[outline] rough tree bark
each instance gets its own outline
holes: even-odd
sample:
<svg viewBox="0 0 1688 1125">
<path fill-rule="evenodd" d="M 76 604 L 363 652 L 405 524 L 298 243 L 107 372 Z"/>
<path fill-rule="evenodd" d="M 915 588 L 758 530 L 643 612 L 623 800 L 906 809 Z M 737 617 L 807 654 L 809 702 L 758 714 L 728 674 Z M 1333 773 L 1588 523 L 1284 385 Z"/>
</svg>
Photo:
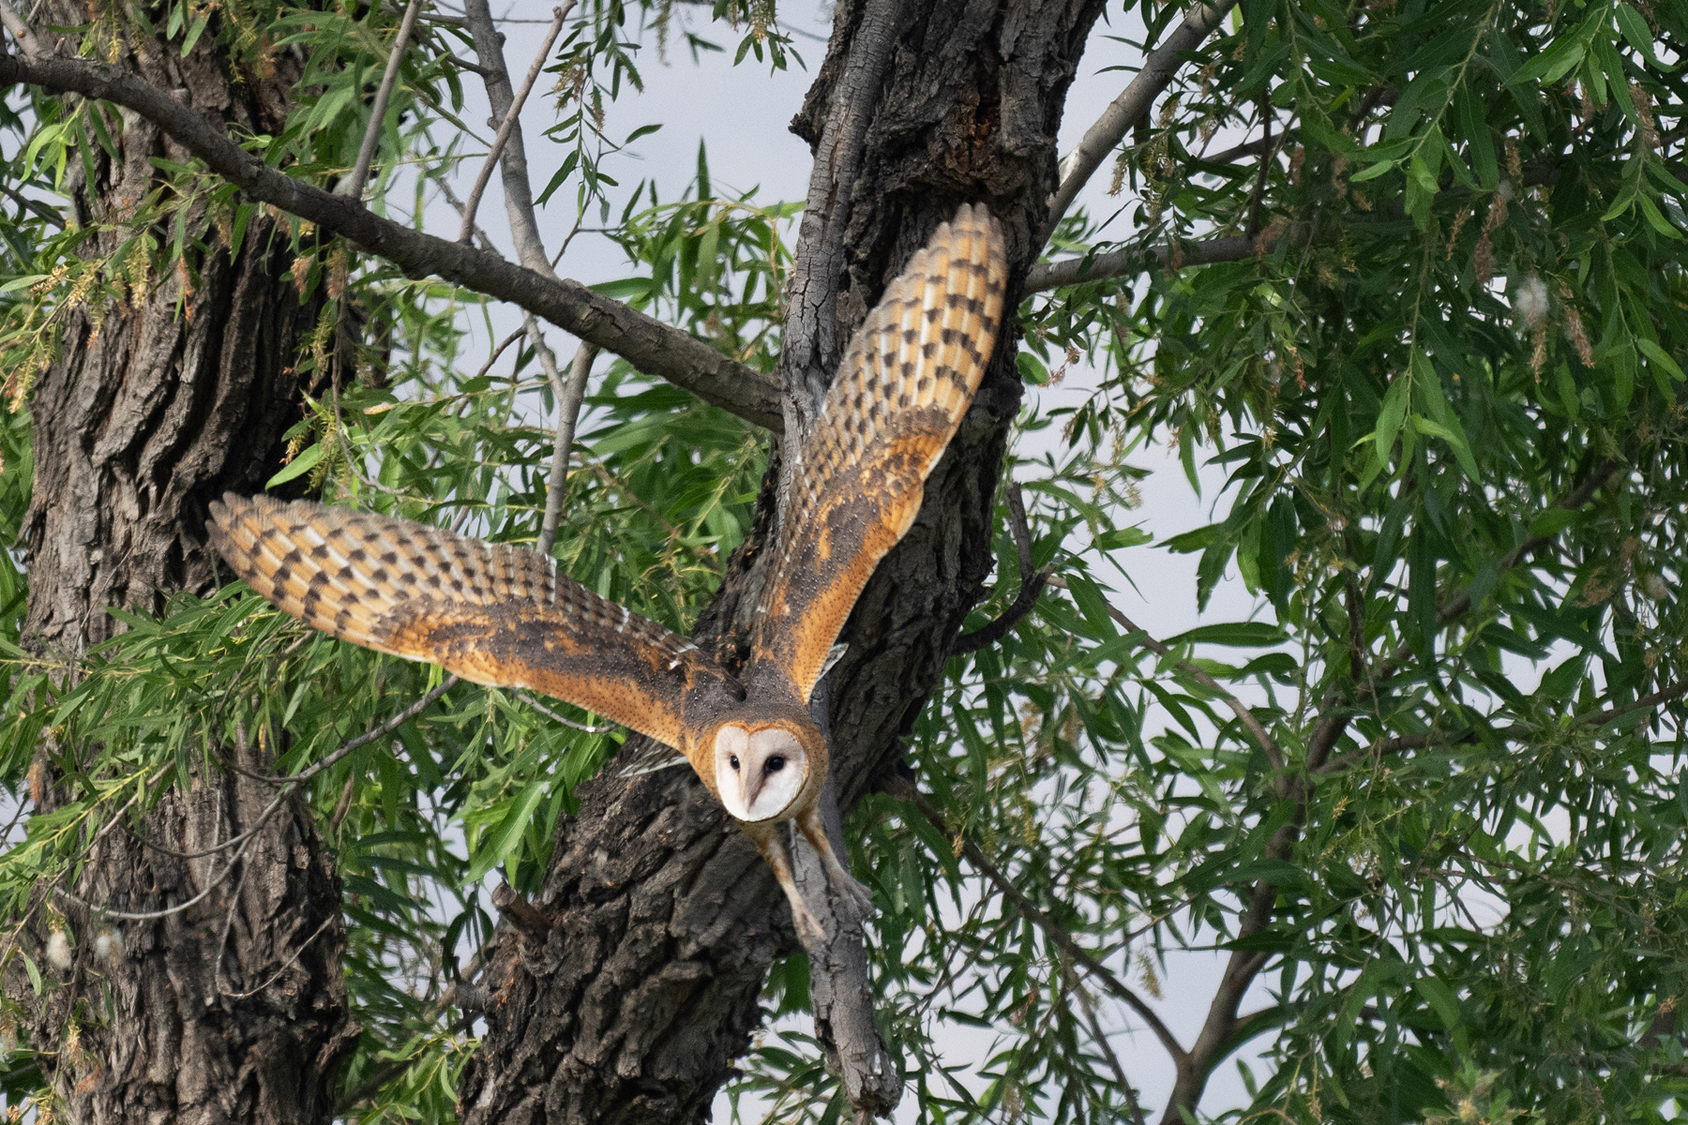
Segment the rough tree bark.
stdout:
<svg viewBox="0 0 1688 1125">
<path fill-rule="evenodd" d="M 245 857 L 225 879 L 229 851 L 186 859 L 254 826 L 275 788 L 227 770 L 165 796 L 135 835 L 121 822 L 96 843 L 71 894 L 40 900 L 19 940 L 57 984 L 37 998 L 16 958 L 5 974 L 6 994 L 28 1014 L 24 1028 L 40 1057 L 66 1113 L 77 1122 L 305 1123 L 330 1119 L 337 1062 L 352 1043 L 341 971 L 340 889 L 307 807 L 286 805 L 260 829 Z M 176 590 L 210 591 L 215 579 L 204 533 L 206 503 L 226 490 L 256 491 L 280 463 L 283 433 L 301 409 L 293 360 L 322 308 L 320 299 L 301 300 L 289 278 L 290 253 L 273 223 L 254 220 L 237 255 L 221 248 L 195 261 L 196 284 L 183 269 L 149 277 L 145 295 L 116 308 L 78 310 L 66 323 L 62 360 L 44 374 L 32 398 L 36 479 L 24 537 L 30 584 L 24 641 L 35 651 L 68 661 L 115 631 L 107 605 L 154 611 Z M 268 76 L 245 71 L 207 36 L 184 58 L 178 44 L 152 43 L 132 26 L 121 44 L 124 65 L 219 121 L 261 132 L 280 132 L 299 66 L 284 56 Z M 139 115 L 123 114 L 115 162 L 97 149 L 97 180 L 75 182 L 76 222 L 94 231 L 83 253 L 103 256 L 129 235 L 123 224 L 156 184 L 153 158 L 187 159 L 180 148 Z M 43 746 L 31 781 L 38 813 L 54 805 L 53 779 L 76 746 Z M 75 936 L 75 961 L 55 971 L 41 951 L 57 918 Z M 39 27 L 81 24 L 88 16 L 82 4 L 56 0 L 32 10 Z M 189 902 L 209 885 L 213 891 L 191 907 L 151 919 L 123 920 L 104 912 L 147 914 Z M 250 747 L 220 748 L 214 753 L 242 758 L 249 772 L 270 772 Z"/>
<path fill-rule="evenodd" d="M 701 1121 L 759 1019 L 756 1001 L 771 960 L 797 948 L 783 901 L 759 855 L 686 769 L 621 779 L 612 767 L 578 791 L 581 813 L 561 824 L 541 911 L 550 929 L 508 930 L 491 956 L 488 1034 L 459 1087 L 464 1121 L 537 1124 Z M 849 183 L 836 278 L 835 322 L 803 344 L 806 369 L 831 362 L 898 268 L 960 202 L 983 200 L 1005 225 L 1013 307 L 1057 181 L 1056 133 L 1066 92 L 1100 4 L 1092 0 L 875 6 L 868 0 L 839 3 L 826 61 L 793 129 L 813 145 L 819 141 L 866 12 L 893 8 L 892 51 L 869 98 L 871 114 Z M 929 481 L 921 517 L 869 584 L 842 637 L 850 651 L 829 679 L 834 776 L 845 812 L 899 761 L 899 742 L 939 676 L 949 642 L 989 575 L 992 503 L 1008 426 L 1021 402 L 1012 338 L 1003 338 L 961 432 Z M 777 500 L 777 466 L 761 496 L 758 521 L 696 632 L 730 663 L 740 659 Z"/>
</svg>

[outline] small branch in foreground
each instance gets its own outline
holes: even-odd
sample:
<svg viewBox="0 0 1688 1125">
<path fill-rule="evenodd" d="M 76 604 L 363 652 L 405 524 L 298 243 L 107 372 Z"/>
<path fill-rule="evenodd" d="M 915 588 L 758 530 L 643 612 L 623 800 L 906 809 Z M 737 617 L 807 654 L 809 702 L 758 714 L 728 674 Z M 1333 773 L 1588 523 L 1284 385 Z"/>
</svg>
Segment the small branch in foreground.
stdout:
<svg viewBox="0 0 1688 1125">
<path fill-rule="evenodd" d="M 67 226 L 63 217 L 46 204 L 30 198 L 8 185 L 0 183 L 0 192 L 2 192 L 20 206 L 32 212 L 44 221 L 61 230 Z"/>
<path fill-rule="evenodd" d="M 336 188 L 335 194 L 355 200 L 361 200 L 373 161 L 387 107 L 418 15 L 424 0 L 411 0 L 404 14 L 389 56 L 382 80 L 371 106 L 371 117 L 350 175 Z"/>
<path fill-rule="evenodd" d="M 534 709 L 561 724 L 589 734 L 599 734 L 608 733 L 617 729 L 619 724 L 609 723 L 596 725 L 581 723 L 568 718 L 541 702 L 529 692 L 518 690 L 515 694 Z"/>
<path fill-rule="evenodd" d="M 522 86 L 504 115 L 490 149 L 466 202 L 458 241 L 466 244 L 473 235 L 475 213 L 493 172 L 513 131 L 517 127 L 520 111 L 541 72 L 569 11 L 573 8 L 575 0 L 569 0 L 562 6 L 554 9 L 553 18 L 541 47 L 529 69 Z"/>
<path fill-rule="evenodd" d="M 1047 938 L 1069 958 L 1102 984 L 1106 990 L 1129 1006 L 1150 1028 L 1178 1065 L 1184 1065 L 1189 1055 L 1159 1016 L 1109 969 L 1079 945 L 1068 931 L 1046 915 L 998 869 L 964 833 L 958 837 L 970 864 L 998 889 L 1020 915 L 1042 930 Z M 956 838 L 957 834 L 938 809 L 905 778 L 895 775 L 885 782 L 885 790 L 890 796 L 910 804 L 936 829 L 947 838 Z"/>
<path fill-rule="evenodd" d="M 1069 967 L 1063 966 L 1063 972 L 1071 989 L 1077 998 L 1082 1012 L 1091 1031 L 1093 1039 L 1103 1054 L 1126 1100 L 1135 1125 L 1145 1125 L 1145 1119 L 1135 1091 L 1128 1078 L 1101 1025 L 1088 993 Z"/>
</svg>

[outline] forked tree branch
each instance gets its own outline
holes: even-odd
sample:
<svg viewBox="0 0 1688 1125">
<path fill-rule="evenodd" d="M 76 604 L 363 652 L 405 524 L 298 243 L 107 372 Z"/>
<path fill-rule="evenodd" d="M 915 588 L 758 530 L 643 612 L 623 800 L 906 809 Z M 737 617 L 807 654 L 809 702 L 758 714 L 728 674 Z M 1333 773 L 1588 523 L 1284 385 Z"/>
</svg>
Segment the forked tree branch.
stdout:
<svg viewBox="0 0 1688 1125">
<path fill-rule="evenodd" d="M 240 148 L 207 118 L 130 73 L 97 60 L 0 54 L 0 84 L 29 83 L 57 93 L 75 93 L 124 106 L 161 128 L 221 176 L 251 196 L 345 238 L 416 277 L 436 275 L 449 282 L 519 306 L 627 360 L 642 372 L 667 380 L 754 423 L 776 430 L 783 428 L 781 397 L 775 382 L 679 331 L 569 279 L 554 280 L 491 254 L 416 231 L 376 215 L 358 202 L 335 196 L 268 167 L 261 158 Z"/>
<path fill-rule="evenodd" d="M 550 50 L 560 32 L 563 22 L 574 6 L 575 0 L 569 1 L 555 10 L 553 19 L 520 89 L 502 113 L 502 119 L 488 153 L 466 202 L 458 241 L 466 243 L 472 236 L 474 229 L 474 218 L 481 198 L 490 180 L 492 172 L 513 135 L 519 132 L 519 117 L 521 110 L 548 58 Z"/>
<path fill-rule="evenodd" d="M 546 277 L 556 276 L 539 235 L 525 153 L 525 145 L 518 115 L 510 116 L 515 101 L 501 45 L 502 38 L 491 16 L 488 0 L 466 0 L 465 9 L 467 26 L 481 66 L 493 119 L 512 121 L 500 163 L 509 225 L 519 262 Z"/>
<path fill-rule="evenodd" d="M 1005 489 L 1010 528 L 1017 550 L 1021 586 L 1015 599 L 999 617 L 976 631 L 956 637 L 950 646 L 950 656 L 971 652 L 996 643 L 1030 612 L 1053 572 L 1051 568 L 1034 569 L 1032 546 L 1020 488 L 1016 481 L 1008 480 Z"/>
<path fill-rule="evenodd" d="M 1189 677 L 1219 697 L 1228 707 L 1266 757 L 1274 770 L 1282 772 L 1285 764 L 1280 747 L 1246 705 L 1209 673 L 1189 661 L 1179 660 L 1172 665 L 1177 671 Z M 1109 603 L 1106 608 L 1110 617 L 1130 634 L 1138 637 L 1138 644 L 1163 657 L 1171 655 L 1171 648 L 1155 639 Z M 1051 576 L 1049 584 L 1065 589 L 1069 586 L 1063 577 Z"/>
</svg>

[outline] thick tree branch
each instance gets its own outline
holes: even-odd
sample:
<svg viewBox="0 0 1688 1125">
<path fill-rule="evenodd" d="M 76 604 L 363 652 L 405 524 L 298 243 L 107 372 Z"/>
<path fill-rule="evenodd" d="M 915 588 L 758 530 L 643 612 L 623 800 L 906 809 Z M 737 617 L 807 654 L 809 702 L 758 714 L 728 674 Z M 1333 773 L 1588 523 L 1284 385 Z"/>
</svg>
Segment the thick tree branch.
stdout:
<svg viewBox="0 0 1688 1125">
<path fill-rule="evenodd" d="M 0 55 L 0 84 L 29 83 L 57 93 L 71 92 L 125 106 L 160 127 L 211 168 L 251 196 L 345 238 L 414 276 L 436 275 L 456 285 L 517 305 L 629 361 L 641 371 L 669 381 L 754 423 L 778 430 L 784 426 L 780 396 L 772 380 L 724 356 L 710 346 L 569 279 L 554 280 L 485 252 L 428 235 L 378 216 L 355 201 L 340 198 L 267 167 L 262 159 L 233 143 L 210 120 L 121 68 L 92 60 Z"/>
<path fill-rule="evenodd" d="M 1078 193 L 1135 123 L 1148 113 L 1156 96 L 1163 91 L 1184 61 L 1183 56 L 1204 40 L 1234 5 L 1235 0 L 1222 0 L 1213 6 L 1197 2 L 1186 13 L 1182 21 L 1145 60 L 1142 69 L 1087 132 L 1076 148 L 1061 161 L 1061 183 L 1055 195 L 1039 241 L 1043 244 L 1069 210 Z"/>
<path fill-rule="evenodd" d="M 834 90 L 816 150 L 788 288 L 788 303 L 783 334 L 786 346 L 781 358 L 782 385 L 787 392 L 788 431 L 803 433 L 843 354 L 844 339 L 838 316 L 839 283 L 844 270 L 845 234 L 851 215 L 852 195 L 869 124 L 873 115 L 905 7 L 896 0 L 868 0 L 857 28 L 836 27 L 834 35 L 849 35 L 849 50 L 842 77 Z"/>
<path fill-rule="evenodd" d="M 0 0 L 0 22 L 14 37 L 27 53 L 38 56 L 48 53 L 16 8 L 7 0 Z"/>
<path fill-rule="evenodd" d="M 500 165 L 509 225 L 520 263 L 546 277 L 556 277 L 539 235 L 525 155 L 525 144 L 517 115 L 507 137 Z M 465 7 L 467 25 L 480 63 L 494 120 L 511 119 L 511 109 L 515 101 L 501 45 L 502 40 L 491 15 L 488 0 L 466 0 Z"/>
</svg>

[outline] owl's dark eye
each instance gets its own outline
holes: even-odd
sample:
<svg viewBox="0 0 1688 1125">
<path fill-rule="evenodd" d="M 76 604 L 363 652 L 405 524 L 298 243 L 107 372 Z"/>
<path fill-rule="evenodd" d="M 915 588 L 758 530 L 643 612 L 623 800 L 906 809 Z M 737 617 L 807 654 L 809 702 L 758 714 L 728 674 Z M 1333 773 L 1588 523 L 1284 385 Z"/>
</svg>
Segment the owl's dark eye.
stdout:
<svg viewBox="0 0 1688 1125">
<path fill-rule="evenodd" d="M 785 763 L 785 757 L 776 755 L 766 761 L 764 769 L 767 773 L 776 772 L 784 768 Z"/>
<path fill-rule="evenodd" d="M 737 772 L 740 768 L 740 763 L 739 758 L 735 755 L 730 755 L 730 767 Z"/>
</svg>

